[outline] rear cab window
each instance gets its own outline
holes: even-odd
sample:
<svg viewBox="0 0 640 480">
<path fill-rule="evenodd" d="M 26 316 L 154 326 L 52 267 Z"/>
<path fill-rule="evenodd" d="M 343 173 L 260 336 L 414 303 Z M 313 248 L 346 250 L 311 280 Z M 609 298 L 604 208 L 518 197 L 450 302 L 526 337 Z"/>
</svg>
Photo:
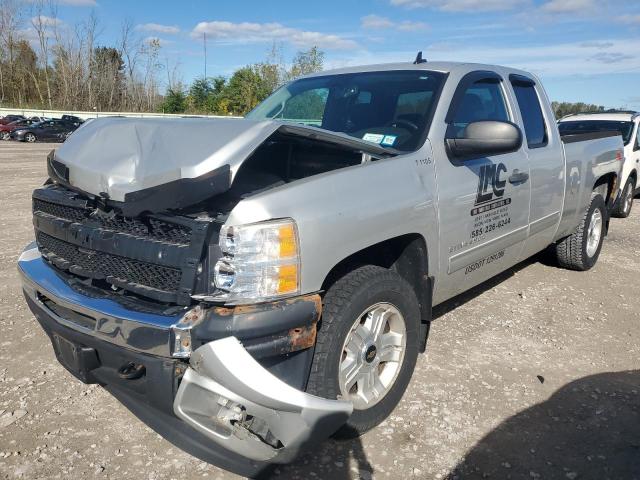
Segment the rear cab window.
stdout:
<svg viewBox="0 0 640 480">
<path fill-rule="evenodd" d="M 548 132 L 538 94 L 536 90 L 536 83 L 532 79 L 519 75 L 511 75 L 510 79 L 521 115 L 529 149 L 537 148 L 546 146 L 548 142 Z"/>
</svg>

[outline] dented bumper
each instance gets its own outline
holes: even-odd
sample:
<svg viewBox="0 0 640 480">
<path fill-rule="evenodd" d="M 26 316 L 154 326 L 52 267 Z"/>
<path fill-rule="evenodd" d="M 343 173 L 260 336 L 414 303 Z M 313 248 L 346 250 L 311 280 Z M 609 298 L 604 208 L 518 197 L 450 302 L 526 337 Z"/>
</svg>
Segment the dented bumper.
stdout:
<svg viewBox="0 0 640 480">
<path fill-rule="evenodd" d="M 184 375 L 174 402 L 174 414 L 219 445 L 252 460 L 267 462 L 285 463 L 291 461 L 308 444 L 331 435 L 347 420 L 353 409 L 351 402 L 325 399 L 307 394 L 288 385 L 267 371 L 247 352 L 236 338 L 228 337 L 200 347 L 192 356 L 189 368 Z"/>
<path fill-rule="evenodd" d="M 319 296 L 314 295 L 268 304 L 230 308 L 200 308 L 164 315 L 129 307 L 113 298 L 84 290 L 83 284 L 71 284 L 41 258 L 35 246 L 30 245 L 17 263 L 28 305 L 51 340 L 58 360 L 82 382 L 101 384 L 144 422 L 177 446 L 204 460 L 240 474 L 249 476 L 259 473 L 270 464 L 289 462 L 306 446 L 330 436 L 349 417 L 352 408 L 349 402 L 323 399 L 304 393 L 315 337 L 315 326 L 320 314 Z M 189 358 L 176 355 L 177 332 L 189 331 L 193 350 Z M 126 365 L 135 365 L 140 375 L 129 375 Z"/>
</svg>

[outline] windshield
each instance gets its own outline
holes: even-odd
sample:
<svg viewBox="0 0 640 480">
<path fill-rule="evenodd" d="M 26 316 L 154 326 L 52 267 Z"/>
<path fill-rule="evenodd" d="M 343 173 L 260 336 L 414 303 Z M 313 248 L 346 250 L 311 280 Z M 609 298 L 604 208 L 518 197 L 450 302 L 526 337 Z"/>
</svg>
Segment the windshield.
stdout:
<svg viewBox="0 0 640 480">
<path fill-rule="evenodd" d="M 624 145 L 628 144 L 632 134 L 634 123 L 630 121 L 596 120 L 584 120 L 582 121 L 563 121 L 559 123 L 559 130 L 561 135 L 609 131 L 619 131 L 623 138 Z"/>
<path fill-rule="evenodd" d="M 413 151 L 421 146 L 428 131 L 432 111 L 435 106 L 437 94 L 445 76 L 439 72 L 415 71 L 366 72 L 350 74 L 330 75 L 297 80 L 279 89 L 248 114 L 246 118 L 256 120 L 273 119 L 313 126 L 336 132 L 341 132 L 386 147 L 390 147 L 403 151 Z"/>
</svg>

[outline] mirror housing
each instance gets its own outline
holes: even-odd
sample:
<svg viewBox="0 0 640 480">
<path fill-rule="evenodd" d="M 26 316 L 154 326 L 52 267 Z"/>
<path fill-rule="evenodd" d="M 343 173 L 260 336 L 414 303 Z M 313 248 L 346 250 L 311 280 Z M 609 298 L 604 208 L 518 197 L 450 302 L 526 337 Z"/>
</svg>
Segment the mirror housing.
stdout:
<svg viewBox="0 0 640 480">
<path fill-rule="evenodd" d="M 473 122 L 468 124 L 460 135 L 456 136 L 449 136 L 447 133 L 446 143 L 449 154 L 456 159 L 467 159 L 491 156 L 513 152 L 519 150 L 522 145 L 523 139 L 522 133 L 519 127 L 515 124 L 510 122 L 488 120 Z"/>
</svg>

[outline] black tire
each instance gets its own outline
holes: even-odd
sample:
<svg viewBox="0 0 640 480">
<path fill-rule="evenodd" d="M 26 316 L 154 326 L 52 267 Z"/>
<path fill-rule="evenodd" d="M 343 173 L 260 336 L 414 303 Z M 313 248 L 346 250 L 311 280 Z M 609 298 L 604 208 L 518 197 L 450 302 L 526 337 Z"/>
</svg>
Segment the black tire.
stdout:
<svg viewBox="0 0 640 480">
<path fill-rule="evenodd" d="M 555 244 L 555 252 L 558 263 L 561 267 L 573 270 L 584 271 L 591 269 L 597 261 L 601 251 L 606 231 L 607 218 L 607 210 L 605 202 L 603 198 L 600 194 L 596 194 L 591 198 L 591 203 L 581 222 L 575 232 L 571 235 L 561 240 Z M 587 251 L 588 235 L 588 229 L 595 211 L 599 211 L 603 223 L 598 246 L 593 255 L 588 255 Z"/>
<path fill-rule="evenodd" d="M 383 302 L 393 305 L 404 316 L 406 332 L 406 344 L 404 356 L 396 378 L 387 392 L 376 404 L 364 410 L 355 410 L 347 422 L 334 436 L 341 438 L 352 438 L 360 435 L 382 422 L 393 410 L 401 399 L 408 385 L 415 367 L 419 348 L 420 307 L 413 288 L 398 274 L 385 268 L 370 265 L 358 268 L 345 275 L 329 288 L 324 298 L 323 308 L 307 390 L 311 394 L 334 400 L 340 396 L 339 378 L 339 364 L 342 357 L 344 343 L 358 316 L 375 304 Z"/>
<path fill-rule="evenodd" d="M 627 218 L 630 214 L 632 209 L 635 189 L 635 181 L 633 177 L 629 177 L 622 192 L 620 199 L 616 203 L 614 208 L 612 212 L 612 216 L 618 218 Z"/>
<path fill-rule="evenodd" d="M 1 131 L 3 132 L 0 132 L 0 140 L 8 140 L 10 139 L 10 135 L 9 132 L 5 131 Z"/>
<path fill-rule="evenodd" d="M 36 135 L 30 132 L 29 132 L 25 134 L 24 138 L 25 142 L 29 143 L 33 143 L 37 141 L 37 139 Z"/>
</svg>

